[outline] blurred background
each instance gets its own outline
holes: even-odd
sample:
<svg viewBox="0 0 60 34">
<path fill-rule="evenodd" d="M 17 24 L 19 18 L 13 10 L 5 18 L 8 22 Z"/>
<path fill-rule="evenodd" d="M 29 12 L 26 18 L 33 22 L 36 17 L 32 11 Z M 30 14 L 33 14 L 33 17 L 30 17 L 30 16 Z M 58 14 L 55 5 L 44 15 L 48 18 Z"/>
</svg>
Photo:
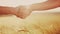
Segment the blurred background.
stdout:
<svg viewBox="0 0 60 34">
<path fill-rule="evenodd" d="M 21 5 L 30 5 L 36 3 L 41 3 L 46 1 L 48 0 L 0 0 L 0 6 L 4 6 L 15 7 Z M 60 12 L 60 7 L 57 8 L 48 10 L 42 11 L 37 11 L 40 12 Z"/>
</svg>

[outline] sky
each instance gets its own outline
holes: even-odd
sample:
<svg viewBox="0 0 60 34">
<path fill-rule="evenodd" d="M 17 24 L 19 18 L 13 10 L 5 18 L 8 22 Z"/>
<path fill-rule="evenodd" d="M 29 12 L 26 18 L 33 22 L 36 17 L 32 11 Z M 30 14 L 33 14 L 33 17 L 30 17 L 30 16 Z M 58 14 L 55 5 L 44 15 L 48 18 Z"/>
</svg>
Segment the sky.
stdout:
<svg viewBox="0 0 60 34">
<path fill-rule="evenodd" d="M 38 3 L 43 2 L 48 0 L 0 0 L 0 5 L 5 6 L 13 6 L 14 7 L 20 5 L 29 5 L 34 3 Z"/>
<path fill-rule="evenodd" d="M 0 0 L 0 6 L 6 6 L 15 7 L 21 5 L 30 5 L 36 3 L 41 3 L 46 1 L 48 0 Z M 49 11 L 60 11 L 60 7 L 50 10 L 46 10 Z"/>
</svg>

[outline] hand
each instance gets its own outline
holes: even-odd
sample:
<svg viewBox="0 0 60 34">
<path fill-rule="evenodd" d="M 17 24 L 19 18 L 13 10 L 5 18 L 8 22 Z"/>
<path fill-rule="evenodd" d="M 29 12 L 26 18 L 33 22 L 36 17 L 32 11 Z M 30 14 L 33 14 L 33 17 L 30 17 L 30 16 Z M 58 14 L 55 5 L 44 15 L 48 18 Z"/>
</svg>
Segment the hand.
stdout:
<svg viewBox="0 0 60 34">
<path fill-rule="evenodd" d="M 32 13 L 31 9 L 26 6 L 21 6 L 17 7 L 17 9 L 18 10 L 16 15 L 21 18 L 25 18 L 30 15 L 31 11 Z"/>
</svg>

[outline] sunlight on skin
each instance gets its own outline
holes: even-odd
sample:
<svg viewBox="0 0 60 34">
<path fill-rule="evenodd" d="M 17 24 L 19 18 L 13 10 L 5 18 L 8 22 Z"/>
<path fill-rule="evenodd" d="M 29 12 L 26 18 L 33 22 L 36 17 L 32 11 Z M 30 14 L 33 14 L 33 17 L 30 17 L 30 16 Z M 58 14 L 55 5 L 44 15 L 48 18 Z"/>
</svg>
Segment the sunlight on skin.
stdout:
<svg viewBox="0 0 60 34">
<path fill-rule="evenodd" d="M 56 13 L 53 12 L 53 13 L 50 13 L 50 12 L 45 13 L 45 12 L 44 13 L 42 12 L 42 13 L 40 13 L 38 12 L 38 13 L 34 13 L 34 12 L 31 15 L 24 19 L 21 19 L 15 16 L 15 15 L 0 15 L 0 34 L 60 34 L 60 12 Z M 2 0 L 1 4 L 3 2 L 6 2 L 5 4 L 6 6 L 12 6 L 13 7 L 13 6 L 15 7 L 16 6 L 19 5 L 18 3 L 20 3 L 20 1 L 14 0 L 14 1 L 10 0 L 11 1 L 14 2 L 14 1 L 17 1 L 16 3 L 13 3 L 11 4 L 11 2 L 10 3 L 4 0 L 4 1 Z M 27 5 L 29 5 L 25 3 L 24 1 L 26 0 L 23 1 L 23 0 L 22 1 L 21 4 L 24 5 L 24 3 Z M 4 3 L 2 5 L 4 5 Z M 30 1 L 32 1 L 30 0 Z M 17 3 L 17 5 L 16 4 Z M 9 0 L 8 1 L 9 1 Z M 24 2 L 24 3 L 23 2 Z M 34 2 L 33 2 L 34 3 Z M 31 4 L 31 3 L 30 4 Z M 15 5 L 15 6 L 14 5 Z M 56 10 L 57 10 L 57 9 Z"/>
</svg>

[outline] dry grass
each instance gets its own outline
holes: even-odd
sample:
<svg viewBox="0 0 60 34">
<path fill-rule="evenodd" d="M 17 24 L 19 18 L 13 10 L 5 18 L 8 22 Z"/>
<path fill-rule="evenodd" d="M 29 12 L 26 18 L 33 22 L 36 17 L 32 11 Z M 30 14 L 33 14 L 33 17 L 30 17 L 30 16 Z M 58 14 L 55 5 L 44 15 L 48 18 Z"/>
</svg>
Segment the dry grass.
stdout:
<svg viewBox="0 0 60 34">
<path fill-rule="evenodd" d="M 60 13 L 42 13 L 38 14 L 32 14 L 28 17 L 25 19 L 20 19 L 14 16 L 0 16 L 0 34 L 60 34 Z"/>
</svg>

